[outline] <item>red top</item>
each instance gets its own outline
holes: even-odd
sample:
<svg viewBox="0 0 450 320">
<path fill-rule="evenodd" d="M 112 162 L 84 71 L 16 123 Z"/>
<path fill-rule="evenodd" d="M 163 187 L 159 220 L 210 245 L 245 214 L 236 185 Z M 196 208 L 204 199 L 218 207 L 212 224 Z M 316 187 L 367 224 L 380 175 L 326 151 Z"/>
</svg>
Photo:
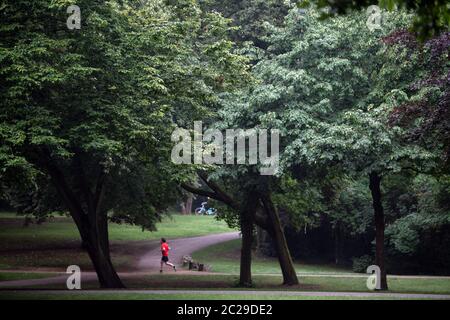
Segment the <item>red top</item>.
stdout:
<svg viewBox="0 0 450 320">
<path fill-rule="evenodd" d="M 162 255 L 164 256 L 168 256 L 169 251 L 169 247 L 167 243 L 162 243 L 161 246 Z"/>
</svg>

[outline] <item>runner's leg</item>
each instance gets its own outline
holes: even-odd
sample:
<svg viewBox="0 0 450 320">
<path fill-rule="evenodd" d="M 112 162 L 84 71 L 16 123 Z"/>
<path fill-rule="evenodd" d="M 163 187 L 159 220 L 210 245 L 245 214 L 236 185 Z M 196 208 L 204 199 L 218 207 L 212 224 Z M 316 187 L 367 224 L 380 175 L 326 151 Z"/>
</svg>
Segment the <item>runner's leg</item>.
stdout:
<svg viewBox="0 0 450 320">
<path fill-rule="evenodd" d="M 176 269 L 175 265 L 167 261 L 166 260 L 165 264 L 173 268 L 174 271 L 176 271 Z"/>
</svg>

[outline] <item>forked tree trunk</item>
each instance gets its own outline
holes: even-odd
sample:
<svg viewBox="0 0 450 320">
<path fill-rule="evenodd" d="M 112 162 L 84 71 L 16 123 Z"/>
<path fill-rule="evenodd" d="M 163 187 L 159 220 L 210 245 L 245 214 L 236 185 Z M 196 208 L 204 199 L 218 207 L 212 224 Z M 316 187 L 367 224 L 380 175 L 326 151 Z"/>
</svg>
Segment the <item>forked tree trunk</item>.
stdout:
<svg viewBox="0 0 450 320">
<path fill-rule="evenodd" d="M 369 174 L 369 178 L 370 182 L 369 185 L 371 191 L 373 203 L 375 225 L 376 237 L 376 257 L 375 261 L 376 265 L 380 268 L 380 284 L 381 290 L 388 290 L 387 280 L 387 276 L 385 264 L 385 252 L 384 240 L 385 236 L 384 231 L 385 228 L 384 213 L 382 202 L 381 187 L 381 176 L 377 172 L 373 172 Z"/>
<path fill-rule="evenodd" d="M 123 288 L 125 287 L 119 277 L 112 263 L 110 255 L 107 218 L 106 213 L 102 213 L 83 220 L 79 229 L 81 237 L 86 245 L 86 250 L 92 262 L 98 278 L 101 288 Z"/>
<path fill-rule="evenodd" d="M 110 257 L 107 215 L 105 211 L 100 210 L 104 191 L 104 177 L 103 172 L 98 178 L 95 192 L 92 192 L 84 179 L 84 173 L 80 158 L 76 158 L 75 163 L 78 171 L 79 187 L 84 195 L 85 200 L 84 204 L 73 191 L 66 180 L 63 173 L 51 158 L 50 153 L 45 150 L 35 150 L 39 157 L 30 159 L 30 161 L 43 168 L 50 176 L 53 184 L 63 200 L 76 225 L 81 237 L 82 243 L 88 253 L 98 277 L 101 288 L 124 288 L 123 284 L 114 268 Z"/>
<path fill-rule="evenodd" d="M 262 200 L 264 207 L 269 219 L 272 229 L 269 233 L 272 237 L 275 243 L 278 258 L 280 266 L 282 271 L 283 277 L 283 285 L 298 285 L 299 283 L 298 279 L 287 243 L 281 223 L 278 212 L 269 196 L 263 196 Z"/>
</svg>

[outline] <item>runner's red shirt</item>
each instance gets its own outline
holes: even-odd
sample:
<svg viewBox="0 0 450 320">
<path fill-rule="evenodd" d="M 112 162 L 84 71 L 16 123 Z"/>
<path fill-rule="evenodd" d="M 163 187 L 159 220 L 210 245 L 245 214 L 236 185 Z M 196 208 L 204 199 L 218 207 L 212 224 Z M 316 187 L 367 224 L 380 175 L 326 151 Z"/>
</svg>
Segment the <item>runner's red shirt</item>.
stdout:
<svg viewBox="0 0 450 320">
<path fill-rule="evenodd" d="M 167 243 L 162 243 L 161 246 L 162 255 L 164 256 L 168 256 L 169 251 L 169 247 Z"/>
</svg>

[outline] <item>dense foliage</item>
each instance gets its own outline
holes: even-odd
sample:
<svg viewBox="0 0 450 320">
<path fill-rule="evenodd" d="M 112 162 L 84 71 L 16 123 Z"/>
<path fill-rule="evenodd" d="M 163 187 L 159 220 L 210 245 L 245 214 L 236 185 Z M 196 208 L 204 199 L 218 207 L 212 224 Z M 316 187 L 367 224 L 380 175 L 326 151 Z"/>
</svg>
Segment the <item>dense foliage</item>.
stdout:
<svg viewBox="0 0 450 320">
<path fill-rule="evenodd" d="M 67 7 L 76 3 L 70 0 L 3 0 L 0 6 L 0 199 L 25 214 L 32 214 L 42 219 L 55 212 L 71 214 L 104 286 L 121 287 L 109 257 L 108 221 L 136 224 L 150 231 L 167 208 L 191 191 L 218 201 L 223 218 L 242 230 L 241 285 L 251 285 L 251 253 L 254 233 L 267 232 L 280 262 L 285 284 L 298 284 L 290 253 L 301 259 L 322 259 L 340 264 L 355 263 L 355 270 L 364 271 L 365 264 L 386 262 L 389 272 L 415 272 L 448 273 L 450 264 L 449 239 L 450 219 L 450 125 L 449 121 L 450 47 L 448 4 L 438 1 L 379 1 L 384 8 L 381 29 L 370 30 L 367 25 L 366 1 L 316 1 L 317 6 L 281 0 L 216 0 L 76 1 L 81 10 L 81 29 L 67 29 Z M 205 129 L 278 129 L 281 134 L 279 170 L 272 176 L 260 176 L 260 164 L 179 166 L 171 162 L 172 133 L 177 127 L 191 130 L 194 120 L 203 120 Z M 331 12 L 319 9 L 331 5 Z"/>
</svg>

